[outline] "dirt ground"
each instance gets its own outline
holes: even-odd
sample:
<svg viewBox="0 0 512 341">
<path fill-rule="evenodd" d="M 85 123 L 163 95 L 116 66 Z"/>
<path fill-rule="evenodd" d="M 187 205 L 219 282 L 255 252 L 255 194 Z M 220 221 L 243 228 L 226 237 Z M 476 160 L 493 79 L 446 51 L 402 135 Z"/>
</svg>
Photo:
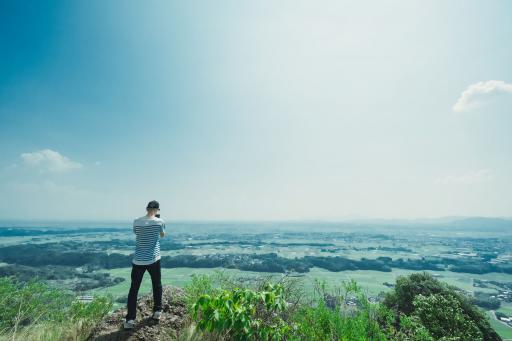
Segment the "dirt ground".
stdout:
<svg viewBox="0 0 512 341">
<path fill-rule="evenodd" d="M 153 299 L 151 294 L 140 297 L 138 301 L 136 324 L 134 330 L 123 330 L 123 323 L 126 313 L 126 308 L 119 309 L 105 318 L 92 334 L 89 340 L 110 340 L 114 341 L 129 340 L 167 340 L 176 338 L 180 330 L 185 326 L 187 318 L 184 296 L 185 295 L 182 289 L 166 285 L 163 289 L 162 305 L 163 311 L 162 318 L 158 321 L 152 319 Z"/>
</svg>

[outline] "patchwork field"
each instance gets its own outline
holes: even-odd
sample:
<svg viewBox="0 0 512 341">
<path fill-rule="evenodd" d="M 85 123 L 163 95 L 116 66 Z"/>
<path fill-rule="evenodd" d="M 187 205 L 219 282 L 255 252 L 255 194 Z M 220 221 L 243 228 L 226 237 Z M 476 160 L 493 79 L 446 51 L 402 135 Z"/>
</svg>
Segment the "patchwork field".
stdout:
<svg viewBox="0 0 512 341">
<path fill-rule="evenodd" d="M 315 281 L 325 281 L 329 287 L 340 286 L 342 281 L 355 280 L 372 297 L 377 298 L 380 293 L 390 290 L 398 277 L 420 271 L 427 271 L 437 278 L 464 291 L 468 295 L 477 296 L 484 309 L 512 316 L 512 237 L 510 230 L 497 231 L 428 229 L 377 227 L 350 227 L 333 224 L 229 224 L 177 223 L 168 225 L 168 236 L 161 240 L 162 258 L 162 283 L 184 287 L 195 274 L 214 274 L 217 270 L 234 277 L 272 277 L 292 276 L 299 279 L 306 293 L 313 294 Z M 14 276 L 21 280 L 39 277 L 53 285 L 62 287 L 77 293 L 108 294 L 116 300 L 115 307 L 124 306 L 130 283 L 131 259 L 135 244 L 134 235 L 128 225 L 89 227 L 0 227 L 0 276 Z M 512 337 L 512 329 L 491 315 L 493 325 L 503 337 Z M 151 289 L 150 276 L 146 273 L 139 294 L 149 293 Z"/>
<path fill-rule="evenodd" d="M 308 273 L 294 275 L 299 278 L 307 294 L 313 294 L 315 280 L 324 281 L 332 287 L 341 285 L 342 281 L 354 280 L 371 296 L 376 296 L 391 289 L 383 283 L 394 283 L 399 276 L 408 275 L 416 271 L 396 269 L 391 272 L 385 272 L 364 270 L 335 272 L 328 271 L 320 268 L 312 268 Z M 162 269 L 162 284 L 183 287 L 189 282 L 194 274 L 213 274 L 217 271 L 236 277 L 251 277 L 272 276 L 277 279 L 283 276 L 283 274 L 242 271 L 235 269 L 213 268 L 175 268 L 171 269 Z M 429 272 L 440 280 L 469 292 L 474 292 L 473 279 L 489 280 L 498 279 L 512 282 L 512 275 L 496 274 L 496 273 L 480 275 L 457 273 L 445 271 L 441 275 L 437 272 Z M 93 289 L 89 293 L 96 294 L 111 294 L 115 299 L 127 296 L 130 285 L 130 277 L 131 267 L 108 270 L 111 276 L 124 278 L 126 280 L 111 287 Z M 148 273 L 146 273 L 140 288 L 140 294 L 151 293 L 151 281 Z M 504 305 L 498 311 L 512 315 L 512 305 Z M 478 290 L 490 292 L 495 292 L 495 290 L 482 288 Z M 116 302 L 116 306 L 123 305 Z"/>
</svg>

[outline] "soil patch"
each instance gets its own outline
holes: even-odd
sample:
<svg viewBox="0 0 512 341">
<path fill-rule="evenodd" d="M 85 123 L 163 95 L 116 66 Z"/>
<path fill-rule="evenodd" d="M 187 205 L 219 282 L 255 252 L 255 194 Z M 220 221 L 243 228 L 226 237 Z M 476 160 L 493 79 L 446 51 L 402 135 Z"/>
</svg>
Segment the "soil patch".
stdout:
<svg viewBox="0 0 512 341">
<path fill-rule="evenodd" d="M 137 306 L 137 315 L 135 328 L 131 330 L 123 330 L 123 324 L 126 313 L 126 308 L 122 308 L 114 312 L 110 315 L 104 318 L 94 331 L 89 340 L 110 340 L 114 341 L 129 340 L 164 340 L 175 339 L 180 331 L 186 324 L 188 317 L 185 304 L 185 294 L 183 290 L 179 288 L 166 285 L 163 289 L 162 305 L 163 311 L 161 319 L 157 321 L 152 318 L 153 301 L 152 294 L 146 295 L 139 298 Z"/>
</svg>

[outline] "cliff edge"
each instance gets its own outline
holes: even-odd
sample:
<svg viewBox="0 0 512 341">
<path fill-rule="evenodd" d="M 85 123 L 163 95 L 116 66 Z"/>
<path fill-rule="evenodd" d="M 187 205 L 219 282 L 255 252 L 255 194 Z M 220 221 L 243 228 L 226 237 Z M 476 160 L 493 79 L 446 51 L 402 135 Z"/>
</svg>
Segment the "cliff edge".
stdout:
<svg viewBox="0 0 512 341">
<path fill-rule="evenodd" d="M 178 333 L 185 325 L 187 318 L 187 314 L 185 304 L 185 294 L 183 290 L 179 288 L 171 286 L 164 286 L 163 291 L 162 303 L 163 313 L 161 318 L 158 322 L 152 318 L 153 299 L 152 294 L 144 295 L 138 299 L 136 325 L 133 330 L 123 330 L 123 323 L 126 313 L 126 307 L 120 309 L 105 317 L 99 325 L 94 330 L 89 339 L 90 340 L 110 340 L 114 341 L 129 340 L 158 340 L 176 338 Z"/>
</svg>

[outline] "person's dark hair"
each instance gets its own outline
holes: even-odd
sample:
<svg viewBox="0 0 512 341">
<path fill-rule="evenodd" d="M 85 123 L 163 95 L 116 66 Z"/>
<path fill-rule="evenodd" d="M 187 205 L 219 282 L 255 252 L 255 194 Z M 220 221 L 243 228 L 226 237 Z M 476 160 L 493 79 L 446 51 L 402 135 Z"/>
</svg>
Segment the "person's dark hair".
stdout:
<svg viewBox="0 0 512 341">
<path fill-rule="evenodd" d="M 148 203 L 146 208 L 149 209 L 159 209 L 159 202 L 155 200 L 153 200 Z"/>
</svg>

